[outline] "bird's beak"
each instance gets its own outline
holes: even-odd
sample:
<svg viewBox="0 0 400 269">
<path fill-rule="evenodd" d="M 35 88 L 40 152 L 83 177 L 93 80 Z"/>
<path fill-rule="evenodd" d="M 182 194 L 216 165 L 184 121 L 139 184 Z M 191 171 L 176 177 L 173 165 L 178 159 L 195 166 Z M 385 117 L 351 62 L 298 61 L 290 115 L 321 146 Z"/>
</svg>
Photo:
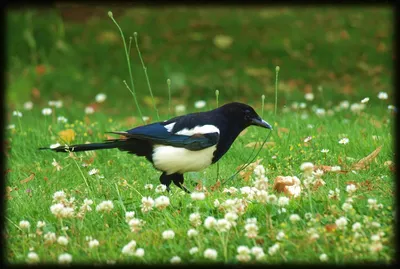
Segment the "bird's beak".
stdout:
<svg viewBox="0 0 400 269">
<path fill-rule="evenodd" d="M 260 118 L 258 119 L 254 118 L 253 120 L 252 118 L 251 125 L 259 126 L 265 128 L 273 130 L 271 129 L 273 129 L 271 125 L 265 121 Z"/>
</svg>

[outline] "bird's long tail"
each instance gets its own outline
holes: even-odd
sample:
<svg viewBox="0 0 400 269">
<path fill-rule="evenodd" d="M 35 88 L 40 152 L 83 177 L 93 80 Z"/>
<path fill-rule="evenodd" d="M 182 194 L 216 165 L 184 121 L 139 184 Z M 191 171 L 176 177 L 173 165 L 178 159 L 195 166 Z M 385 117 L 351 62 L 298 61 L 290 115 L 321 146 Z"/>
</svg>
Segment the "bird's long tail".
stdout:
<svg viewBox="0 0 400 269">
<path fill-rule="evenodd" d="M 43 148 L 39 148 L 39 150 L 52 150 L 58 152 L 77 152 L 95 150 L 108 149 L 117 148 L 121 146 L 121 141 L 115 140 L 113 141 L 109 141 L 102 143 L 95 143 L 81 144 L 65 146 L 61 146 L 54 148 L 45 147 Z"/>
</svg>

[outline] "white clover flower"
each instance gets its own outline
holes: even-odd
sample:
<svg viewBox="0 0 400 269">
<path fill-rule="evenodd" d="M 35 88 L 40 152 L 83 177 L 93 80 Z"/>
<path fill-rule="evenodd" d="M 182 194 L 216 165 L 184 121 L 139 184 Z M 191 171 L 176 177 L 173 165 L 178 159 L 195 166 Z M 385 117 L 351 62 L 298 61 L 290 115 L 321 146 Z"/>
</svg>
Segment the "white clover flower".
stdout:
<svg viewBox="0 0 400 269">
<path fill-rule="evenodd" d="M 228 188 L 224 188 L 222 192 L 223 193 L 225 193 L 234 194 L 238 192 L 238 189 L 234 187 L 230 187 Z"/>
<path fill-rule="evenodd" d="M 141 258 L 144 257 L 145 253 L 144 249 L 143 248 L 140 248 L 136 249 L 136 250 L 134 254 L 134 256 Z"/>
<path fill-rule="evenodd" d="M 277 198 L 276 195 L 272 194 L 270 195 L 268 195 L 267 198 L 267 202 L 271 204 L 275 204 L 277 202 Z"/>
<path fill-rule="evenodd" d="M 375 221 L 374 221 L 370 223 L 371 226 L 377 228 L 379 228 L 381 226 L 380 223 L 379 223 Z"/>
<path fill-rule="evenodd" d="M 382 100 L 384 100 L 388 99 L 388 94 L 385 92 L 379 92 L 378 94 L 378 98 Z"/>
<path fill-rule="evenodd" d="M 312 213 L 308 212 L 304 214 L 304 218 L 308 220 L 310 220 L 312 217 Z"/>
<path fill-rule="evenodd" d="M 264 176 L 261 177 L 257 180 L 254 182 L 254 187 L 259 190 L 267 190 L 268 186 L 268 178 Z"/>
<path fill-rule="evenodd" d="M 145 213 L 146 212 L 147 212 L 151 211 L 153 207 L 155 202 L 154 201 L 151 197 L 143 197 L 141 201 L 142 201 L 142 203 L 140 207 L 141 207 L 141 211 Z"/>
<path fill-rule="evenodd" d="M 244 195 L 244 197 L 250 200 L 252 200 L 253 199 L 255 194 L 254 189 L 248 186 L 243 186 L 245 187 L 240 188 L 240 192 Z"/>
<path fill-rule="evenodd" d="M 335 221 L 336 226 L 340 229 L 345 229 L 348 223 L 347 219 L 345 217 L 341 217 Z"/>
<path fill-rule="evenodd" d="M 210 216 L 209 216 L 205 219 L 204 224 L 204 225 L 207 229 L 211 230 L 210 229 L 214 228 L 217 222 L 217 221 L 214 217 Z"/>
<path fill-rule="evenodd" d="M 332 166 L 331 169 L 332 172 L 336 172 L 341 171 L 341 167 L 339 166 Z"/>
<path fill-rule="evenodd" d="M 324 173 L 324 171 L 320 169 L 318 169 L 312 173 L 316 178 L 321 178 Z"/>
<path fill-rule="evenodd" d="M 67 245 L 69 241 L 67 237 L 63 236 L 59 236 L 57 240 L 57 242 L 58 244 L 66 246 Z"/>
<path fill-rule="evenodd" d="M 254 256 L 258 257 L 257 256 L 264 254 L 264 252 L 262 248 L 257 246 L 255 246 L 251 248 L 251 252 Z"/>
<path fill-rule="evenodd" d="M 318 116 L 323 116 L 327 113 L 326 112 L 324 108 L 318 108 L 315 110 L 315 114 Z"/>
<path fill-rule="evenodd" d="M 245 227 L 244 227 L 246 231 L 245 236 L 249 238 L 256 238 L 258 234 L 258 229 L 259 229 L 256 223 L 249 223 L 245 224 Z"/>
<path fill-rule="evenodd" d="M 204 254 L 203 252 L 205 258 L 208 259 L 212 260 L 216 260 L 218 254 L 216 250 L 214 249 L 207 248 L 204 252 Z"/>
<path fill-rule="evenodd" d="M 197 230 L 193 229 L 189 229 L 187 233 L 188 237 L 194 237 L 198 235 L 199 234 Z"/>
<path fill-rule="evenodd" d="M 182 104 L 178 105 L 175 107 L 175 110 L 176 114 L 181 114 L 185 113 L 186 109 L 186 106 Z"/>
<path fill-rule="evenodd" d="M 27 258 L 27 262 L 30 263 L 36 263 L 40 261 L 38 254 L 32 251 L 28 253 Z"/>
<path fill-rule="evenodd" d="M 307 172 L 311 173 L 313 171 L 314 165 L 310 162 L 305 162 L 301 164 L 300 169 L 301 170 L 305 172 L 305 173 Z"/>
<path fill-rule="evenodd" d="M 30 101 L 28 101 L 23 104 L 25 105 L 23 105 L 25 110 L 31 110 L 33 107 L 33 103 Z"/>
<path fill-rule="evenodd" d="M 299 104 L 299 108 L 301 109 L 305 109 L 307 106 L 308 105 L 304 102 L 300 102 Z"/>
<path fill-rule="evenodd" d="M 144 221 L 141 220 L 136 218 L 131 219 L 128 223 L 128 224 L 130 227 L 131 228 L 131 232 L 136 232 L 140 231 L 143 225 L 144 225 Z"/>
<path fill-rule="evenodd" d="M 62 253 L 64 254 L 60 254 L 58 258 L 58 262 L 61 264 L 68 264 L 72 262 L 72 255 L 71 255 L 67 253 Z"/>
<path fill-rule="evenodd" d="M 363 103 L 359 104 L 361 103 L 354 103 L 350 106 L 350 110 L 354 113 L 358 113 L 365 109 L 365 104 Z"/>
<path fill-rule="evenodd" d="M 321 153 L 328 153 L 329 151 L 329 149 L 323 149 L 322 148 Z"/>
<path fill-rule="evenodd" d="M 370 251 L 373 252 L 377 252 L 381 251 L 383 247 L 382 243 L 379 242 L 375 242 L 371 244 L 369 248 Z"/>
<path fill-rule="evenodd" d="M 368 103 L 369 99 L 368 97 L 367 97 L 363 99 L 362 98 L 361 103 L 366 104 L 364 103 Z"/>
<path fill-rule="evenodd" d="M 23 220 L 19 222 L 19 227 L 24 230 L 28 230 L 30 227 L 30 222 L 25 220 Z"/>
<path fill-rule="evenodd" d="M 374 234 L 371 236 L 371 240 L 375 242 L 382 240 L 381 239 L 379 235 L 378 234 Z"/>
<path fill-rule="evenodd" d="M 345 100 L 345 101 L 340 102 L 339 107 L 340 105 L 340 108 L 344 109 L 348 109 L 350 105 L 349 101 Z"/>
<path fill-rule="evenodd" d="M 289 203 L 289 198 L 285 197 L 286 196 L 281 196 L 280 198 L 279 196 L 278 202 L 278 206 L 282 207 L 288 205 Z"/>
<path fill-rule="evenodd" d="M 355 185 L 354 184 L 350 184 L 346 186 L 346 191 L 350 194 L 354 193 L 356 190 L 357 189 Z"/>
<path fill-rule="evenodd" d="M 195 255 L 193 254 L 198 253 L 199 250 L 198 247 L 194 247 L 190 249 L 189 252 L 191 255 Z"/>
<path fill-rule="evenodd" d="M 328 258 L 327 254 L 323 253 L 324 254 L 321 254 L 319 258 L 321 262 L 325 262 L 329 259 Z"/>
<path fill-rule="evenodd" d="M 128 224 L 130 220 L 134 219 L 135 213 L 134 211 L 127 211 L 125 214 L 125 220 Z"/>
<path fill-rule="evenodd" d="M 353 232 L 357 231 L 361 229 L 361 224 L 358 222 L 357 222 L 353 224 L 352 227 L 352 231 L 355 231 Z"/>
<path fill-rule="evenodd" d="M 52 109 L 50 108 L 46 108 L 42 109 L 42 114 L 46 116 L 53 114 L 52 113 Z"/>
<path fill-rule="evenodd" d="M 13 116 L 20 117 L 24 116 L 23 115 L 22 112 L 18 111 L 13 111 Z"/>
<path fill-rule="evenodd" d="M 265 171 L 266 173 L 264 166 L 262 165 L 258 165 L 254 168 L 253 172 L 256 176 L 260 178 L 261 177 L 265 176 Z"/>
<path fill-rule="evenodd" d="M 224 217 L 224 219 L 225 219 L 230 222 L 230 223 L 232 226 L 236 226 L 236 220 L 238 219 L 238 215 L 234 212 L 227 212 Z"/>
<path fill-rule="evenodd" d="M 191 193 L 191 198 L 194 200 L 204 200 L 205 198 L 205 194 L 202 192 L 195 192 Z"/>
<path fill-rule="evenodd" d="M 218 219 L 216 223 L 215 228 L 217 231 L 222 233 L 225 232 L 229 231 L 232 226 L 230 222 L 228 220 L 224 219 Z"/>
<path fill-rule="evenodd" d="M 293 223 L 294 223 L 301 220 L 300 216 L 297 214 L 292 214 L 289 216 L 289 220 Z"/>
<path fill-rule="evenodd" d="M 276 234 L 276 238 L 279 242 L 280 241 L 285 238 L 285 235 L 283 231 L 279 231 L 277 235 Z"/>
<path fill-rule="evenodd" d="M 246 246 L 239 246 L 237 249 L 238 255 L 236 257 L 239 261 L 243 262 L 247 262 L 251 260 L 251 258 L 250 253 L 251 253 L 250 249 Z"/>
<path fill-rule="evenodd" d="M 343 138 L 339 140 L 339 144 L 345 144 L 349 143 L 349 139 L 347 138 Z"/>
<path fill-rule="evenodd" d="M 67 123 L 68 121 L 68 119 L 63 116 L 58 116 L 57 118 L 57 122 L 62 123 Z"/>
<path fill-rule="evenodd" d="M 53 202 L 61 202 L 66 200 L 66 195 L 64 191 L 58 191 L 54 193 L 53 196 Z"/>
<path fill-rule="evenodd" d="M 167 230 L 163 232 L 162 233 L 162 238 L 166 240 L 173 239 L 175 236 L 175 234 L 173 230 Z"/>
<path fill-rule="evenodd" d="M 181 258 L 178 256 L 173 256 L 170 261 L 172 264 L 176 264 L 181 263 Z"/>
<path fill-rule="evenodd" d="M 148 190 L 152 190 L 153 188 L 153 184 L 145 184 L 144 188 Z"/>
<path fill-rule="evenodd" d="M 100 93 L 96 95 L 95 98 L 95 99 L 97 103 L 101 103 L 105 101 L 107 97 L 106 94 L 102 93 Z"/>
<path fill-rule="evenodd" d="M 122 254 L 130 256 L 132 256 L 136 253 L 134 253 L 136 246 L 136 241 L 134 240 L 132 240 L 122 248 Z"/>
<path fill-rule="evenodd" d="M 56 166 L 56 170 L 59 171 L 63 168 L 62 167 L 53 157 L 53 161 L 52 164 L 55 168 Z"/>
<path fill-rule="evenodd" d="M 213 203 L 214 207 L 219 207 L 220 205 L 220 203 L 218 199 L 215 199 Z"/>
<path fill-rule="evenodd" d="M 190 214 L 189 219 L 190 223 L 194 226 L 196 227 L 200 225 L 201 225 L 201 217 L 199 213 L 198 212 Z"/>
<path fill-rule="evenodd" d="M 89 241 L 88 245 L 90 249 L 97 248 L 99 245 L 99 241 L 95 239 L 93 239 Z"/>
<path fill-rule="evenodd" d="M 46 226 L 46 223 L 43 221 L 38 221 L 37 223 L 37 227 L 38 229 L 42 228 Z"/>
<path fill-rule="evenodd" d="M 60 100 L 54 101 L 56 100 L 50 100 L 48 103 L 48 105 L 53 107 L 60 108 L 63 106 L 63 102 Z"/>
<path fill-rule="evenodd" d="M 306 93 L 304 96 L 304 98 L 308 101 L 313 101 L 314 99 L 314 94 L 312 93 Z"/>
<path fill-rule="evenodd" d="M 95 112 L 95 111 L 93 107 L 92 106 L 89 106 L 85 107 L 85 111 L 84 109 L 85 114 L 89 114 L 87 115 L 92 114 Z"/>
<path fill-rule="evenodd" d="M 393 105 L 388 105 L 388 110 L 392 110 L 395 111 L 396 109 L 397 108 Z"/>
<path fill-rule="evenodd" d="M 312 136 L 309 136 L 305 138 L 304 141 L 306 143 L 310 142 L 312 140 Z"/>
<path fill-rule="evenodd" d="M 275 243 L 273 246 L 269 247 L 268 252 L 270 256 L 271 254 L 271 256 L 275 254 L 279 249 L 280 248 L 279 243 Z"/>
<path fill-rule="evenodd" d="M 47 232 L 44 236 L 45 241 L 49 243 L 54 243 L 57 239 L 56 234 L 53 232 Z"/>
<path fill-rule="evenodd" d="M 15 124 L 11 124 L 7 126 L 7 129 L 15 129 Z"/>
<path fill-rule="evenodd" d="M 158 185 L 155 189 L 156 194 L 157 193 L 161 193 L 166 191 L 167 187 L 166 185 L 162 184 Z"/>
<path fill-rule="evenodd" d="M 91 169 L 88 173 L 90 175 L 94 175 L 99 173 L 99 170 L 95 168 Z"/>
<path fill-rule="evenodd" d="M 206 106 L 206 102 L 203 100 L 199 100 L 194 103 L 195 108 L 200 109 L 205 107 Z"/>
<path fill-rule="evenodd" d="M 163 209 L 167 207 L 170 203 L 170 201 L 168 197 L 166 196 L 160 196 L 155 199 L 155 207 L 159 209 Z"/>
<path fill-rule="evenodd" d="M 101 212 L 107 212 L 107 213 L 111 211 L 114 207 L 113 202 L 109 200 L 105 201 L 103 201 L 98 205 L 96 207 L 96 211 Z"/>
<path fill-rule="evenodd" d="M 346 211 L 350 211 L 353 207 L 352 204 L 348 203 L 343 203 L 342 208 L 342 210 L 348 212 Z"/>
</svg>

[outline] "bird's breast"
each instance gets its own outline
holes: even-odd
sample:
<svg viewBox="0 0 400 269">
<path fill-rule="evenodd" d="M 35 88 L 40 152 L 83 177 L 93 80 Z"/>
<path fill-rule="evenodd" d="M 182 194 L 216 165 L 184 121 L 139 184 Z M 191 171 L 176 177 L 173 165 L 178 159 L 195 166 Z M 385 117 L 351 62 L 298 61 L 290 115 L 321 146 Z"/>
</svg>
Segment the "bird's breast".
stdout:
<svg viewBox="0 0 400 269">
<path fill-rule="evenodd" d="M 201 150 L 195 151 L 188 150 L 183 148 L 179 148 L 171 146 L 161 145 L 154 145 L 152 158 L 154 166 L 159 170 L 164 171 L 168 174 L 189 172 L 200 171 L 204 169 L 209 166 L 212 162 L 216 146 L 212 146 Z"/>
</svg>

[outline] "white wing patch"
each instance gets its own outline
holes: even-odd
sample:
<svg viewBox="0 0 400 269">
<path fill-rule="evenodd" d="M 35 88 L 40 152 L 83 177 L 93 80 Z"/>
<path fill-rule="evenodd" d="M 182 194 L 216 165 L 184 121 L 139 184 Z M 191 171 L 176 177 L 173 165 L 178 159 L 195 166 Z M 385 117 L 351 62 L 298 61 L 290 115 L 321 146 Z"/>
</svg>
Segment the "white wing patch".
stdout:
<svg viewBox="0 0 400 269">
<path fill-rule="evenodd" d="M 220 133 L 219 129 L 216 126 L 212 125 L 204 125 L 202 126 L 197 126 L 191 129 L 187 129 L 187 128 L 181 130 L 176 133 L 178 135 L 185 135 L 190 136 L 196 134 L 201 134 L 212 133 L 216 133 L 214 132 Z"/>
<path fill-rule="evenodd" d="M 170 146 L 158 145 L 154 145 L 154 149 L 152 158 L 154 165 L 156 168 L 166 172 L 169 175 L 177 172 L 182 174 L 186 172 L 195 171 L 200 171 L 204 169 L 210 165 L 213 158 L 213 154 L 216 149 L 216 145 L 197 151 L 191 151 L 183 148 L 179 148 Z"/>
<path fill-rule="evenodd" d="M 173 128 L 176 123 L 174 122 L 172 123 L 171 123 L 167 125 L 163 126 L 168 130 L 166 131 L 171 132 Z"/>
</svg>

